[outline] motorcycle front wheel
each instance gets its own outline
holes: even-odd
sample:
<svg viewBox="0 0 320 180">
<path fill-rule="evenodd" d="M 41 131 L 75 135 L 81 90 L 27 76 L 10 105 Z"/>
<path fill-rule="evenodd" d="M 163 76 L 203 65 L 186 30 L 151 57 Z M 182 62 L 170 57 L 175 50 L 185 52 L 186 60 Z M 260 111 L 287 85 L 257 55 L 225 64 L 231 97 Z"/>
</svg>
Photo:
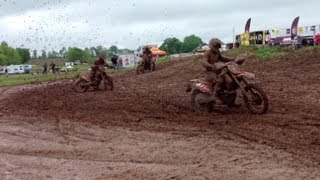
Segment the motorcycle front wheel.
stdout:
<svg viewBox="0 0 320 180">
<path fill-rule="evenodd" d="M 152 62 L 151 67 L 151 71 L 155 71 L 156 69 L 156 67 L 155 62 Z"/>
<path fill-rule="evenodd" d="M 113 79 L 109 76 L 107 75 L 105 75 L 105 79 L 103 83 L 102 81 L 103 85 L 103 90 L 111 90 L 112 91 L 114 87 Z"/>
<path fill-rule="evenodd" d="M 268 103 L 268 99 L 266 95 L 261 88 L 260 88 L 256 85 L 252 84 L 248 84 L 245 88 L 246 93 L 246 97 L 244 94 L 243 98 L 247 108 L 253 114 L 257 114 L 259 115 L 264 114 L 267 112 L 269 104 Z"/>
<path fill-rule="evenodd" d="M 143 64 L 139 64 L 136 70 L 136 72 L 138 75 L 143 74 L 144 74 L 144 68 Z"/>
<path fill-rule="evenodd" d="M 74 86 L 76 91 L 80 93 L 86 92 L 88 90 L 89 86 L 87 85 L 88 83 L 87 81 L 81 78 L 80 78 L 76 80 Z"/>
<path fill-rule="evenodd" d="M 210 101 L 210 95 L 202 92 L 199 90 L 194 90 L 191 95 L 191 105 L 194 111 L 207 112 L 211 112 L 213 108 L 213 103 L 214 102 Z"/>
</svg>

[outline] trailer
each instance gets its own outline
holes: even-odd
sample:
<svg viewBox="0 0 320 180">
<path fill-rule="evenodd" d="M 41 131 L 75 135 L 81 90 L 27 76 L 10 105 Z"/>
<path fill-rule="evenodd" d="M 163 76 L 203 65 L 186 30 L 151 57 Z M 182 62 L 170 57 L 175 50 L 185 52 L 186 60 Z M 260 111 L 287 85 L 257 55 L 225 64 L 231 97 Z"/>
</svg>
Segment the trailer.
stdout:
<svg viewBox="0 0 320 180">
<path fill-rule="evenodd" d="M 320 25 L 311 25 L 313 26 L 308 26 L 298 27 L 298 32 L 297 36 L 292 39 L 291 30 L 291 28 L 277 28 L 268 30 L 249 32 L 241 34 L 236 36 L 236 42 L 235 46 L 237 47 L 240 45 L 246 46 L 251 45 L 262 45 L 266 44 L 274 46 L 278 45 L 281 46 L 285 46 L 292 45 L 294 44 L 303 46 L 312 45 L 319 45 L 320 43 Z"/>
<path fill-rule="evenodd" d="M 137 58 L 135 58 L 135 54 L 121 54 L 120 56 L 119 54 L 118 63 L 120 66 L 121 67 L 127 68 L 129 67 L 133 67 L 135 65 L 139 62 L 139 59 Z"/>
<path fill-rule="evenodd" d="M 0 68 L 0 74 L 21 74 L 30 73 L 32 68 L 32 65 L 22 64 L 23 65 L 18 65 L 2 66 Z M 6 71 L 7 69 L 7 73 Z"/>
<path fill-rule="evenodd" d="M 274 46 L 275 45 L 286 46 L 290 46 L 292 45 L 297 46 L 316 45 L 320 44 L 320 25 L 316 25 L 299 27 L 298 25 L 300 17 L 299 16 L 294 19 L 292 23 L 291 28 L 279 28 L 250 32 L 251 18 L 249 18 L 246 24 L 244 33 L 236 36 L 236 41 L 235 46 L 237 47 L 241 45 L 244 46 L 266 44 Z"/>
<path fill-rule="evenodd" d="M 11 66 L 6 66 L 7 70 L 7 74 L 23 74 L 25 73 L 24 66 L 22 65 L 9 65 Z"/>
<path fill-rule="evenodd" d="M 268 44 L 268 40 L 270 36 L 270 31 L 268 30 L 263 30 L 259 31 L 248 32 L 238 35 L 236 35 L 235 47 L 239 47 L 241 45 L 245 46 L 252 45 L 263 45 Z"/>
</svg>

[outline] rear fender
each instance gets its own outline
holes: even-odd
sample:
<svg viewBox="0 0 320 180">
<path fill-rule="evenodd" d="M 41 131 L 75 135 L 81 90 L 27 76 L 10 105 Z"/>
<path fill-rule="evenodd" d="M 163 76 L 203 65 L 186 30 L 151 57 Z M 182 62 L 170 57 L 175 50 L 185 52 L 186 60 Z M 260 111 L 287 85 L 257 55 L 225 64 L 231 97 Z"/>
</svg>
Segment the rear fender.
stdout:
<svg viewBox="0 0 320 180">
<path fill-rule="evenodd" d="M 83 75 L 82 75 L 79 77 L 88 82 L 90 81 L 89 75 L 87 74 Z"/>
<path fill-rule="evenodd" d="M 211 88 L 210 87 L 207 83 L 200 82 L 196 82 L 193 84 L 193 88 L 191 89 L 195 90 L 196 89 L 204 93 L 209 93 L 211 92 Z"/>
</svg>

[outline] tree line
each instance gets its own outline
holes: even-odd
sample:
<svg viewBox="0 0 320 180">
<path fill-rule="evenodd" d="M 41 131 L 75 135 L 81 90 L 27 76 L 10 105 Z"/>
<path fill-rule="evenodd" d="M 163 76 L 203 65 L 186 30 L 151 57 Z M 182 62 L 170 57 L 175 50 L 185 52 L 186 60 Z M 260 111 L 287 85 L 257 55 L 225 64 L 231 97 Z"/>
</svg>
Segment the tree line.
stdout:
<svg viewBox="0 0 320 180">
<path fill-rule="evenodd" d="M 168 55 L 169 54 L 170 54 L 189 53 L 194 51 L 195 49 L 201 45 L 203 45 L 203 42 L 201 38 L 197 36 L 193 35 L 189 35 L 191 36 L 187 36 L 181 41 L 177 38 L 176 37 L 170 38 L 165 39 L 161 46 L 160 45 L 160 49 L 166 51 Z"/>
<path fill-rule="evenodd" d="M 37 50 L 30 51 L 29 49 L 23 48 L 14 48 L 10 46 L 6 42 L 2 42 L 0 46 L 0 65 L 23 64 L 27 63 L 31 59 L 40 59 L 44 60 L 49 59 L 66 59 L 69 61 L 74 61 L 79 60 L 85 62 L 90 62 L 96 57 L 100 55 L 98 54 L 104 53 L 107 57 L 111 57 L 113 53 L 119 54 L 120 53 L 133 53 L 133 51 L 126 49 L 120 49 L 114 45 L 108 48 L 100 45 L 95 47 L 86 48 L 82 49 L 77 47 L 68 47 L 70 48 L 63 47 L 58 51 L 53 50 L 51 51 L 42 50 L 38 52 Z"/>
<path fill-rule="evenodd" d="M 115 54 L 124 53 L 133 53 L 133 51 L 126 49 L 119 49 L 117 46 L 113 45 L 108 48 L 100 45 L 95 47 L 86 48 L 82 49 L 77 47 L 68 47 L 70 48 L 63 47 L 58 51 L 53 50 L 51 51 L 42 50 L 38 52 L 37 50 L 33 50 L 31 54 L 29 49 L 23 48 L 14 48 L 9 46 L 6 42 L 2 42 L 0 46 L 0 65 L 23 64 L 28 62 L 31 58 L 36 59 L 66 59 L 69 61 L 74 61 L 78 60 L 82 61 L 91 62 L 93 58 L 99 56 L 99 54 L 103 53 L 110 58 L 112 53 L 117 53 Z M 166 51 L 168 55 L 172 54 L 187 53 L 194 51 L 198 47 L 204 43 L 199 36 L 191 35 L 186 37 L 181 42 L 177 37 L 169 38 L 165 39 L 159 49 Z"/>
<path fill-rule="evenodd" d="M 14 48 L 9 46 L 6 42 L 2 42 L 0 46 L 0 65 L 4 65 L 19 64 L 23 64 L 27 63 L 30 59 L 30 54 L 29 49 L 23 48 Z"/>
<path fill-rule="evenodd" d="M 117 46 L 113 45 L 108 48 L 100 45 L 99 46 L 87 48 L 82 49 L 77 47 L 70 47 L 67 49 L 66 47 L 62 47 L 62 49 L 57 52 L 58 51 L 51 51 L 45 52 L 47 51 L 43 50 L 38 54 L 38 51 L 36 50 L 33 51 L 32 56 L 33 58 L 44 59 L 53 59 L 64 58 L 68 60 L 69 61 L 74 61 L 78 60 L 88 62 L 92 62 L 93 58 L 98 56 L 102 53 L 104 53 L 107 57 L 111 57 L 112 53 L 116 53 L 117 54 L 122 53 L 126 54 L 127 53 L 132 53 L 134 52 L 128 49 L 119 49 Z"/>
</svg>

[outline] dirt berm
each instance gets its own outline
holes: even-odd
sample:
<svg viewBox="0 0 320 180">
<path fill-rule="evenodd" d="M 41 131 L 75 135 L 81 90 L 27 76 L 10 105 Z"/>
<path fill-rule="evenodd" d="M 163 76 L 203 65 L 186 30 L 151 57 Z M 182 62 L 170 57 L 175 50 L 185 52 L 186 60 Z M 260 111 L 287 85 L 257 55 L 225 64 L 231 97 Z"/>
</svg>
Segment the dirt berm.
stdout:
<svg viewBox="0 0 320 180">
<path fill-rule="evenodd" d="M 239 109 L 229 109 L 208 114 L 193 113 L 190 106 L 190 94 L 185 92 L 185 85 L 188 80 L 201 76 L 203 70 L 199 63 L 199 56 L 181 58 L 158 66 L 158 70 L 152 73 L 137 76 L 134 71 L 113 75 L 115 82 L 114 92 L 97 92 L 75 93 L 70 83 L 64 82 L 33 87 L 21 87 L 3 92 L 0 107 L 0 176 L 4 178 L 33 179 L 37 178 L 78 179 L 143 179 L 278 179 L 316 179 L 320 177 L 320 52 L 316 51 L 305 55 L 293 54 L 281 59 L 277 59 L 261 62 L 249 59 L 242 67 L 256 74 L 269 99 L 270 107 L 266 115 L 250 115 L 244 106 Z"/>
</svg>

